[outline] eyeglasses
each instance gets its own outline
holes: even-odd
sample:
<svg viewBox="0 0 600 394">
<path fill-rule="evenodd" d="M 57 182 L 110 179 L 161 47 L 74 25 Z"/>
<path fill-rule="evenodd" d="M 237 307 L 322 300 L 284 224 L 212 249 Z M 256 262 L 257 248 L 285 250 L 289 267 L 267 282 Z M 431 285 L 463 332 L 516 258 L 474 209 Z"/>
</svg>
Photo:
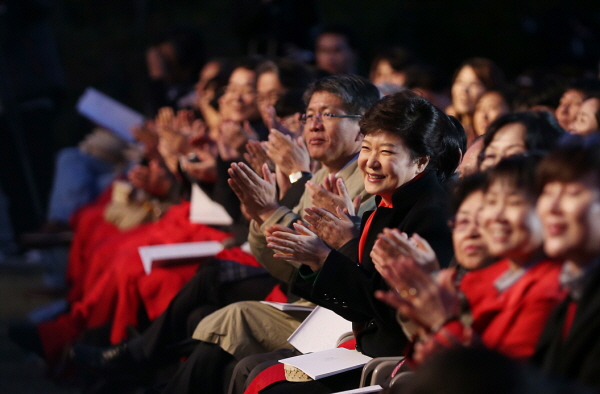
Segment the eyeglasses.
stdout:
<svg viewBox="0 0 600 394">
<path fill-rule="evenodd" d="M 307 114 L 305 113 L 301 115 L 300 121 L 303 125 L 316 119 L 322 122 L 330 120 L 334 118 L 350 118 L 361 119 L 363 115 L 354 115 L 338 114 L 334 114 L 327 112 L 323 112 L 325 113 Z"/>
</svg>

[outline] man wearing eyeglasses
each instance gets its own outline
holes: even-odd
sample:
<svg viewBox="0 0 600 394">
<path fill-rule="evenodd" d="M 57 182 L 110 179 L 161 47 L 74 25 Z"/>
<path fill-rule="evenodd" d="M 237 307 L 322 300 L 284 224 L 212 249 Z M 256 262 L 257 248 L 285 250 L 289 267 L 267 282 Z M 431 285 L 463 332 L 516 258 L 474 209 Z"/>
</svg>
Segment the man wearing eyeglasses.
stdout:
<svg viewBox="0 0 600 394">
<path fill-rule="evenodd" d="M 356 162 L 361 143 L 358 122 L 367 109 L 379 99 L 378 89 L 365 79 L 357 76 L 335 76 L 322 79 L 311 85 L 305 94 L 307 109 L 303 118 L 305 124 L 303 134 L 311 157 L 321 162 L 322 167 L 312 178 L 313 185 L 303 193 L 297 206 L 293 210 L 279 205 L 276 198 L 275 178 L 264 165 L 262 178 L 243 163 L 233 164 L 230 170 L 230 184 L 253 218 L 250 228 L 249 242 L 256 259 L 267 268 L 272 275 L 289 284 L 296 270 L 295 266 L 274 259 L 272 250 L 268 248 L 264 232 L 269 227 L 277 223 L 289 227 L 304 214 L 304 208 L 313 206 L 311 194 L 318 193 L 325 194 L 319 185 L 331 174 L 344 180 L 350 199 L 360 195 L 363 201 L 359 212 L 374 209 L 375 203 L 364 190 L 364 183 Z M 225 366 L 234 359 L 240 360 L 246 356 L 292 348 L 287 342 L 287 338 L 300 324 L 306 313 L 293 313 L 289 315 L 270 306 L 255 302 L 239 302 L 227 306 L 204 318 L 195 330 L 194 338 L 202 340 L 162 393 L 222 392 L 219 379 Z M 332 194 L 330 200 L 336 200 Z"/>
<path fill-rule="evenodd" d="M 311 85 L 305 93 L 304 98 L 307 103 L 306 113 L 302 117 L 304 125 L 303 135 L 311 158 L 321 163 L 322 167 L 314 176 L 312 180 L 313 185 L 320 185 L 328 175 L 334 174 L 343 179 L 351 198 L 361 195 L 363 202 L 369 197 L 364 190 L 364 184 L 356 161 L 362 139 L 359 129 L 358 121 L 367 109 L 379 99 L 379 93 L 374 85 L 359 76 L 344 75 L 324 78 Z M 274 192 L 274 180 L 265 181 L 270 177 L 265 173 L 261 178 L 242 165 L 234 165 L 230 171 L 231 178 L 230 184 L 253 218 L 250 228 L 249 242 L 253 253 L 259 262 L 265 266 L 273 276 L 287 283 L 292 280 L 296 267 L 290 264 L 284 264 L 272 257 L 273 253 L 268 247 L 264 233 L 266 229 L 276 224 L 289 227 L 304 214 L 304 209 L 313 206 L 312 195 L 316 187 L 306 189 L 302 196 L 298 205 L 291 210 L 278 204 Z M 362 204 L 360 212 L 375 207 L 370 204 Z"/>
</svg>

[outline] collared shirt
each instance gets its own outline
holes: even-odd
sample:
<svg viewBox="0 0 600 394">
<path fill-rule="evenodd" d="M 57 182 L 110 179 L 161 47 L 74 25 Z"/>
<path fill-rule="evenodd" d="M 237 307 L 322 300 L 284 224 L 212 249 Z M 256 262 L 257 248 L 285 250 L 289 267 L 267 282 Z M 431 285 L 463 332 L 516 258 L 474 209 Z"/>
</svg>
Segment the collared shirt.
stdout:
<svg viewBox="0 0 600 394">
<path fill-rule="evenodd" d="M 515 270 L 509 268 L 508 270 L 507 270 L 494 281 L 494 286 L 499 293 L 503 292 L 510 288 L 513 285 L 524 275 L 527 269 L 522 267 Z"/>
<path fill-rule="evenodd" d="M 582 296 L 585 286 L 587 283 L 590 276 L 589 273 L 599 268 L 600 264 L 600 258 L 580 269 L 578 269 L 573 263 L 567 262 L 563 264 L 559 277 L 559 281 L 562 287 L 568 291 L 571 298 L 576 301 L 579 301 Z"/>
</svg>

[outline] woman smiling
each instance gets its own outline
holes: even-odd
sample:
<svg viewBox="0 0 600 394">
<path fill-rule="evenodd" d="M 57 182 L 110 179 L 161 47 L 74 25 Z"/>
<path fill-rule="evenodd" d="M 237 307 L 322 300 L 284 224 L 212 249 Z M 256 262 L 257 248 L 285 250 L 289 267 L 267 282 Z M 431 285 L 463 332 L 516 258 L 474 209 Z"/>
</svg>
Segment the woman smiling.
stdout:
<svg viewBox="0 0 600 394">
<path fill-rule="evenodd" d="M 422 342 L 415 346 L 415 361 L 422 361 L 438 348 L 481 341 L 488 347 L 511 357 L 522 360 L 529 358 L 533 353 L 536 342 L 551 311 L 565 296 L 559 285 L 560 263 L 549 259 L 542 252 L 542 229 L 540 221 L 535 212 L 535 159 L 521 156 L 515 156 L 502 161 L 489 172 L 488 184 L 484 191 L 483 206 L 478 218 L 481 233 L 490 253 L 500 260 L 488 267 L 466 273 L 460 282 L 459 289 L 468 303 L 471 317 L 466 319 L 464 309 L 461 313 L 458 291 L 448 283 L 438 285 L 415 264 L 404 264 L 395 276 L 386 278 L 395 289 L 410 289 L 403 298 L 394 304 L 399 307 L 399 312 L 418 322 L 428 322 L 421 325 L 427 334 L 420 335 Z M 385 301 L 391 298 L 389 294 L 380 294 Z M 431 304 L 439 305 L 436 311 L 432 309 Z"/>
<path fill-rule="evenodd" d="M 367 191 L 378 196 L 379 206 L 375 211 L 367 212 L 363 218 L 362 235 L 354 236 L 350 227 L 343 227 L 350 221 L 340 212 L 332 213 L 310 208 L 307 219 L 315 233 L 302 225 L 297 225 L 295 233 L 275 227 L 268 238 L 269 246 L 276 251 L 275 257 L 302 263 L 292 291 L 297 294 L 329 309 L 354 322 L 359 350 L 371 356 L 400 355 L 406 340 L 395 320 L 395 311 L 374 299 L 374 290 L 386 287 L 369 255 L 379 233 L 386 227 L 395 228 L 410 235 L 417 232 L 430 243 L 442 265 L 446 267 L 452 256 L 450 232 L 446 224 L 445 204 L 447 195 L 439 180 L 451 176 L 458 164 L 459 153 L 452 164 L 446 163 L 448 144 L 444 145 L 442 135 L 453 135 L 457 133 L 456 128 L 444 113 L 413 93 L 406 91 L 385 97 L 366 112 L 359 125 L 364 138 L 358 160 Z M 347 228 L 348 231 L 331 236 L 326 230 L 332 228 Z"/>
</svg>

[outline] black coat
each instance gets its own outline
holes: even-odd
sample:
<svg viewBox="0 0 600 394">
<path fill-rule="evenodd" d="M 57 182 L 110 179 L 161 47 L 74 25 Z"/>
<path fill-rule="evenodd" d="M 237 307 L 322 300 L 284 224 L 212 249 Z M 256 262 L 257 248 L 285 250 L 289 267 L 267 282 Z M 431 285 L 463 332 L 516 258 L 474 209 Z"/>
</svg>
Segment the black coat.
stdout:
<svg viewBox="0 0 600 394">
<path fill-rule="evenodd" d="M 387 288 L 385 282 L 377 271 L 370 257 L 370 252 L 379 233 L 386 227 L 393 228 L 406 232 L 409 236 L 416 232 L 428 241 L 435 251 L 442 266 L 446 266 L 453 255 L 450 230 L 447 225 L 446 205 L 447 194 L 433 173 L 426 173 L 421 177 L 400 187 L 392 196 L 393 208 L 378 207 L 370 225 L 362 258 L 362 264 L 358 264 L 358 239 L 354 239 L 341 248 L 330 253 L 316 278 L 308 278 L 306 274 L 311 272 L 307 266 L 301 267 L 294 283 L 293 292 L 317 304 L 332 310 L 344 318 L 353 322 L 355 327 L 362 326 L 366 327 L 357 336 L 357 344 L 360 351 L 372 357 L 400 355 L 407 341 L 396 319 L 396 311 L 374 298 L 374 290 Z M 372 211 L 363 216 L 364 224 Z"/>
<path fill-rule="evenodd" d="M 542 333 L 532 360 L 533 363 L 539 366 L 548 374 L 574 380 L 600 390 L 600 268 L 596 268 L 586 285 L 581 299 L 578 303 L 574 319 L 567 338 L 563 341 L 561 337 L 566 315 L 567 308 L 571 298 L 569 297 L 556 308 L 550 317 Z"/>
</svg>

